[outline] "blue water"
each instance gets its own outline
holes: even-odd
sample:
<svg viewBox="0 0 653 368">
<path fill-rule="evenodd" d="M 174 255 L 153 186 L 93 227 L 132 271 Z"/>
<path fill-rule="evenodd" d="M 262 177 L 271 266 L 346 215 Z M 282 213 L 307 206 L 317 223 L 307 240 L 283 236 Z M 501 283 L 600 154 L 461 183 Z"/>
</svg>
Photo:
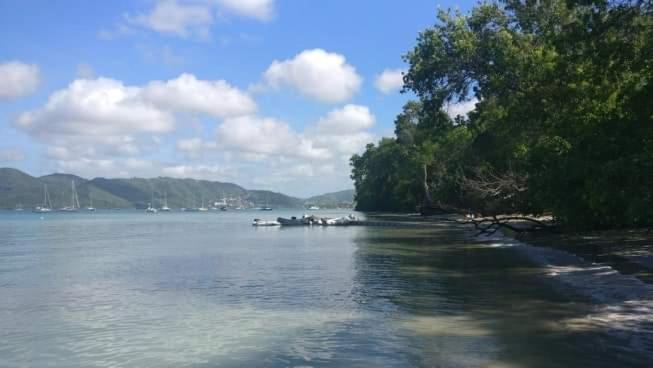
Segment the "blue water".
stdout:
<svg viewBox="0 0 653 368">
<path fill-rule="evenodd" d="M 423 230 L 349 227 L 252 228 L 251 219 L 301 214 L 289 211 L 246 211 L 144 214 L 140 211 L 102 211 L 94 212 L 40 214 L 12 212 L 0 213 L 0 367 L 346 367 L 458 367 L 647 366 L 636 354 L 623 354 L 620 343 L 600 331 L 572 331 L 563 321 L 581 317 L 592 307 L 585 301 L 561 294 L 540 280 L 537 269 L 506 249 L 489 248 L 469 239 L 463 229 L 446 225 Z M 344 215 L 319 210 L 320 215 Z"/>
</svg>

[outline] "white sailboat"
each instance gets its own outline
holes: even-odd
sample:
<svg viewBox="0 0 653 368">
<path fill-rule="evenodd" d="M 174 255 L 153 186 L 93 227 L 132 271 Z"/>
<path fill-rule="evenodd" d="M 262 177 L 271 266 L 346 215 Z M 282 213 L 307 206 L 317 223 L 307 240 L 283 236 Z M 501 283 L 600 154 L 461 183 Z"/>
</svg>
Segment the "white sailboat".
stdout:
<svg viewBox="0 0 653 368">
<path fill-rule="evenodd" d="M 89 211 L 95 211 L 95 208 L 93 207 L 92 196 L 91 197 L 89 193 L 90 204 L 89 207 L 86 208 L 88 212 Z"/>
<path fill-rule="evenodd" d="M 33 212 L 38 213 L 47 213 L 52 211 L 52 205 L 49 194 L 47 188 L 47 184 L 44 184 L 44 200 L 42 206 L 37 206 L 33 211 Z"/>
<path fill-rule="evenodd" d="M 164 212 L 169 212 L 172 210 L 168 207 L 167 196 L 167 192 L 164 192 L 164 203 L 160 210 Z"/>
<path fill-rule="evenodd" d="M 152 201 L 148 203 L 148 206 L 145 211 L 147 213 L 156 213 L 159 211 L 153 206 L 154 200 L 154 193 L 152 188 L 151 200 Z"/>
<path fill-rule="evenodd" d="M 209 211 L 209 209 L 205 207 L 204 200 L 203 196 L 202 198 L 202 202 L 201 207 L 200 207 L 196 210 L 200 212 L 205 212 Z"/>
<path fill-rule="evenodd" d="M 71 192 L 72 190 L 71 199 L 71 204 L 72 205 L 61 208 L 60 211 L 65 212 L 77 212 L 80 208 L 80 206 L 74 180 L 72 180 L 71 183 Z"/>
</svg>

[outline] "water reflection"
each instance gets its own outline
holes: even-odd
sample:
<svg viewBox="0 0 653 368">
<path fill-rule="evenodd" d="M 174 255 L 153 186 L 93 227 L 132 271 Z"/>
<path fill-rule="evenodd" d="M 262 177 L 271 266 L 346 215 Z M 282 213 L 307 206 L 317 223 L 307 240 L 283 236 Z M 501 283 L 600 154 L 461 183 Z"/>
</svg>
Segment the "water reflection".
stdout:
<svg viewBox="0 0 653 368">
<path fill-rule="evenodd" d="M 357 238 L 357 279 L 361 288 L 370 292 L 367 296 L 378 303 L 383 300 L 396 308 L 391 317 L 399 328 L 421 348 L 417 355 L 422 366 L 464 367 L 471 366 L 522 367 L 588 366 L 599 367 L 630 366 L 647 366 L 647 358 L 633 351 L 624 354 L 624 341 L 607 334 L 605 329 L 592 330 L 573 328 L 569 322 L 582 319 L 594 309 L 585 301 L 557 291 L 541 277 L 545 271 L 531 265 L 511 249 L 494 247 L 471 239 L 459 228 L 449 226 L 435 230 L 412 230 L 388 229 L 368 231 Z"/>
<path fill-rule="evenodd" d="M 577 327 L 590 308 L 584 301 L 565 298 L 537 276 L 544 271 L 529 265 L 510 249 L 491 247 L 471 240 L 462 229 L 446 225 L 424 230 L 407 229 L 323 228 L 259 229 L 250 226 L 251 213 L 144 216 L 140 213 L 98 214 L 91 216 L 53 216 L 41 222 L 29 216 L 5 218 L 0 221 L 0 366 L 107 367 L 159 366 L 226 367 L 256 366 L 279 367 L 370 367 L 456 367 L 635 366 L 645 361 L 635 354 L 619 354 L 619 343 L 595 329 Z"/>
</svg>

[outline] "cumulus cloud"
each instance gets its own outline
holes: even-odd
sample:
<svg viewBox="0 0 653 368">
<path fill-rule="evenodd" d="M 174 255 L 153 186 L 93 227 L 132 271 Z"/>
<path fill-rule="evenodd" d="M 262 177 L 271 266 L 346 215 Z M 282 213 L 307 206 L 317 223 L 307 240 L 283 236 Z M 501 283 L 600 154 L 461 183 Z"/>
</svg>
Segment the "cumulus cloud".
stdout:
<svg viewBox="0 0 653 368">
<path fill-rule="evenodd" d="M 375 118 L 370 111 L 368 107 L 359 105 L 349 104 L 341 108 L 330 111 L 326 116 L 319 119 L 314 128 L 315 134 L 332 135 L 345 135 L 358 132 L 369 128 L 375 123 Z"/>
<path fill-rule="evenodd" d="M 190 74 L 183 74 L 177 78 L 167 81 L 153 81 L 144 86 L 128 86 L 120 81 L 106 78 L 76 80 L 67 87 L 52 94 L 45 105 L 38 109 L 20 114 L 15 123 L 18 128 L 49 145 L 49 156 L 60 159 L 75 157 L 95 157 L 105 155 L 136 155 L 156 149 L 158 145 L 156 139 L 148 140 L 143 137 L 168 133 L 175 128 L 178 113 L 191 113 L 223 118 L 254 112 L 257 106 L 248 95 L 222 80 L 214 81 L 199 80 Z"/>
<path fill-rule="evenodd" d="M 177 148 L 182 152 L 194 153 L 207 148 L 219 148 L 224 150 L 248 154 L 254 160 L 276 156 L 284 158 L 297 158 L 307 160 L 328 160 L 345 157 L 346 161 L 351 154 L 358 152 L 375 137 L 367 131 L 375 123 L 375 117 L 366 106 L 348 104 L 341 108 L 334 109 L 310 125 L 302 132 L 295 131 L 286 123 L 277 119 L 252 116 L 243 116 L 226 119 L 216 129 L 216 142 L 212 145 L 197 138 L 180 141 Z"/>
<path fill-rule="evenodd" d="M 215 22 L 214 14 L 218 8 L 224 12 L 260 20 L 268 20 L 273 17 L 274 9 L 274 0 L 160 0 L 155 2 L 154 6 L 149 12 L 125 16 L 126 24 L 146 28 L 159 33 L 185 38 L 194 37 L 205 40 L 211 37 L 211 28 Z M 115 31 L 102 31 L 99 36 L 104 39 L 111 39 L 118 35 L 131 33 L 129 27 L 124 24 L 119 24 Z"/>
<path fill-rule="evenodd" d="M 256 109 L 256 104 L 247 94 L 232 86 L 224 80 L 210 81 L 199 80 L 192 74 L 182 74 L 178 78 L 167 81 L 152 81 L 143 89 L 143 95 L 145 99 L 159 106 L 178 111 L 201 113 L 220 118 L 253 113 Z"/>
<path fill-rule="evenodd" d="M 292 87 L 301 94 L 319 101 L 334 103 L 340 102 L 350 99 L 360 88 L 362 80 L 353 66 L 347 63 L 343 55 L 326 51 L 321 49 L 304 50 L 291 59 L 280 61 L 276 60 L 268 67 L 263 76 L 263 86 L 275 89 L 283 87 Z"/>
<path fill-rule="evenodd" d="M 157 1 L 150 13 L 126 17 L 129 23 L 151 29 L 160 33 L 174 35 L 182 37 L 196 36 L 200 38 L 208 38 L 210 34 L 210 27 L 214 20 L 211 7 L 206 4 L 182 3 L 175 0 Z"/>
<path fill-rule="evenodd" d="M 268 20 L 272 18 L 274 11 L 274 0 L 216 0 L 217 3 L 227 10 L 239 15 L 255 18 L 261 20 Z"/>
<path fill-rule="evenodd" d="M 385 94 L 398 91 L 403 87 L 403 73 L 406 71 L 402 69 L 386 69 L 380 74 L 376 76 L 375 83 L 375 87 L 380 91 Z"/>
<path fill-rule="evenodd" d="M 466 117 L 469 112 L 475 109 L 476 104 L 479 102 L 477 98 L 474 97 L 469 100 L 459 102 L 457 103 L 447 105 L 446 112 L 452 119 L 458 116 Z"/>
<path fill-rule="evenodd" d="M 25 96 L 34 92 L 37 88 L 40 82 L 40 71 L 38 66 L 33 64 L 28 64 L 17 61 L 8 61 L 10 62 L 0 63 L 0 100 L 7 100 Z"/>
<path fill-rule="evenodd" d="M 244 152 L 257 154 L 291 156 L 307 158 L 320 158 L 324 155 L 328 155 L 328 151 L 314 148 L 312 142 L 293 130 L 287 123 L 271 118 L 263 118 L 252 116 L 244 116 L 227 119 L 217 127 L 217 139 L 218 147 L 239 152 Z"/>
</svg>

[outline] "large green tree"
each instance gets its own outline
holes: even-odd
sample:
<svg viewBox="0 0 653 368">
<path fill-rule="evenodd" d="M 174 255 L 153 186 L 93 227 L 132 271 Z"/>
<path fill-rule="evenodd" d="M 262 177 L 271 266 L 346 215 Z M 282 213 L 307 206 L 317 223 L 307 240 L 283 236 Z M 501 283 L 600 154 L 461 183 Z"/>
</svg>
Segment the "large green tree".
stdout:
<svg viewBox="0 0 653 368">
<path fill-rule="evenodd" d="M 396 139 L 369 146 L 365 153 L 352 159 L 354 172 L 366 172 L 366 176 L 354 175 L 360 209 L 399 209 L 392 204 L 400 202 L 402 209 L 413 207 L 429 196 L 436 202 L 486 213 L 514 212 L 531 213 L 551 212 L 561 221 L 571 226 L 584 227 L 645 225 L 653 222 L 653 46 L 653 7 L 650 1 L 508 1 L 481 3 L 466 15 L 448 11 L 438 11 L 437 23 L 419 34 L 416 46 L 404 56 L 410 67 L 404 78 L 405 90 L 415 93 L 419 101 L 408 103 L 395 122 Z M 467 118 L 449 119 L 444 112 L 449 105 L 471 100 L 478 102 Z M 384 144 L 402 154 L 389 160 L 411 162 L 392 174 L 387 172 L 392 166 L 375 161 L 388 159 L 387 155 L 374 154 Z M 402 184 L 396 188 L 383 187 L 395 185 L 393 181 L 367 181 L 378 176 L 374 168 L 379 168 Z M 387 198 L 381 208 L 372 193 L 400 196 L 395 199 Z"/>
</svg>

